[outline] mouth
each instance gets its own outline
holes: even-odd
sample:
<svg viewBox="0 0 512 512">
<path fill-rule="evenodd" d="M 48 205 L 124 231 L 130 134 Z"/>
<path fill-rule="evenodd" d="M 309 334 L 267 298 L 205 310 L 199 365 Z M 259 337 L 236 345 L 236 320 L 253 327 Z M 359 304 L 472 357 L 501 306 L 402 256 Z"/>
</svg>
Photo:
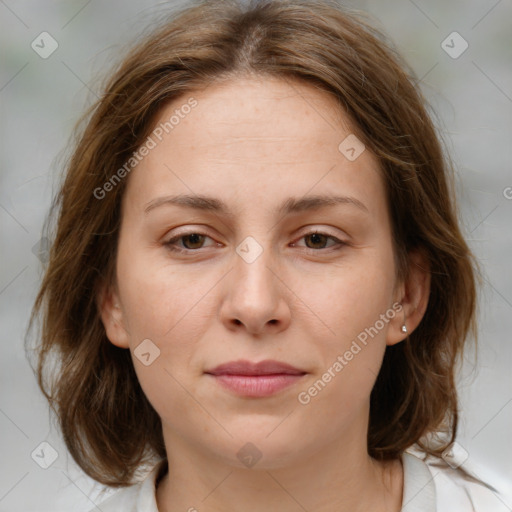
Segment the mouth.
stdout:
<svg viewBox="0 0 512 512">
<path fill-rule="evenodd" d="M 210 376 L 225 389 L 229 390 L 237 395 L 249 397 L 265 397 L 273 395 L 282 390 L 298 382 L 307 372 L 282 362 L 269 360 L 262 361 L 258 363 L 243 360 L 239 360 L 220 365 L 211 370 L 205 371 L 205 374 Z"/>
</svg>

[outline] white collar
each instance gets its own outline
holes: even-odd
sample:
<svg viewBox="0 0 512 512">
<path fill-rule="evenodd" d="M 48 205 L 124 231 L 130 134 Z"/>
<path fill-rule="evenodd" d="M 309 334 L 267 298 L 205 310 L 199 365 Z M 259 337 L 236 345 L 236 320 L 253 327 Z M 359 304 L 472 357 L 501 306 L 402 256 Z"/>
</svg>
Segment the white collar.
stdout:
<svg viewBox="0 0 512 512">
<path fill-rule="evenodd" d="M 410 453 L 404 452 L 402 456 L 404 479 L 403 483 L 402 512 L 436 512 L 436 494 L 433 476 L 426 463 Z"/>
<path fill-rule="evenodd" d="M 432 474 L 428 468 L 427 464 L 412 454 L 404 452 L 402 456 L 403 470 L 404 476 L 402 502 L 402 512 L 436 512 L 436 497 L 435 486 Z M 162 464 L 158 463 L 151 471 L 142 482 L 138 485 L 139 489 L 136 500 L 135 512 L 158 512 L 156 500 L 156 480 Z"/>
</svg>

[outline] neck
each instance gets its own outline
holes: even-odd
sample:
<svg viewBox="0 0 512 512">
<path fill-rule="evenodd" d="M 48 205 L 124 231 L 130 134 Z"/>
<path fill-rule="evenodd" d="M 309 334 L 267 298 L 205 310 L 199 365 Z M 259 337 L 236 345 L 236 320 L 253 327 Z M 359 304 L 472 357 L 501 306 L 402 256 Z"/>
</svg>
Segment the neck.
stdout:
<svg viewBox="0 0 512 512">
<path fill-rule="evenodd" d="M 172 451 L 168 449 L 169 471 L 162 479 L 157 489 L 157 503 L 160 512 L 190 511 L 215 512 L 240 509 L 246 512 L 258 512 L 272 510 L 287 512 L 302 510 L 313 512 L 356 512 L 367 510 L 378 512 L 398 512 L 401 507 L 403 488 L 403 473 L 400 461 L 378 462 L 367 454 L 366 443 L 345 443 L 338 441 L 326 445 L 310 454 L 297 453 L 295 461 L 290 460 L 289 464 L 271 468 L 269 463 L 258 469 L 258 463 L 249 469 L 204 452 L 196 447 L 166 435 L 166 447 L 173 447 Z"/>
</svg>

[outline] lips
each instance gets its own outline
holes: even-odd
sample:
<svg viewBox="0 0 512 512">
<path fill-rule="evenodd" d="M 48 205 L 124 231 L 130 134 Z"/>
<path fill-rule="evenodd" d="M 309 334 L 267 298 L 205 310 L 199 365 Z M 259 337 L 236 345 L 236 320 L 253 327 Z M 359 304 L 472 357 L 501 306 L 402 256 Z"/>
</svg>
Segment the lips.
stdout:
<svg viewBox="0 0 512 512">
<path fill-rule="evenodd" d="M 219 365 L 213 369 L 205 372 L 205 373 L 217 376 L 222 375 L 262 376 L 269 375 L 303 375 L 307 373 L 286 363 L 273 360 L 267 360 L 256 363 L 244 360 L 238 360 Z"/>
<path fill-rule="evenodd" d="M 307 373 L 286 363 L 270 360 L 262 361 L 258 363 L 243 360 L 239 360 L 223 364 L 205 372 L 209 376 L 215 380 L 222 388 L 238 396 L 249 398 L 262 398 L 271 396 L 299 382 L 302 378 Z"/>
</svg>

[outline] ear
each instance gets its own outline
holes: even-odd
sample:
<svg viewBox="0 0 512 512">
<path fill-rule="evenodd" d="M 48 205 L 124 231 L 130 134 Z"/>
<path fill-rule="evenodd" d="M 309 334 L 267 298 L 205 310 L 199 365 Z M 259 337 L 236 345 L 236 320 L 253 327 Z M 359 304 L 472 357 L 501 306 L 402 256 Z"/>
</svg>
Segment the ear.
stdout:
<svg viewBox="0 0 512 512">
<path fill-rule="evenodd" d="M 386 340 L 386 345 L 394 345 L 402 341 L 414 331 L 421 321 L 427 308 L 429 298 L 431 278 L 429 261 L 425 254 L 420 250 L 409 252 L 409 270 L 408 275 L 405 281 L 399 288 L 397 302 L 401 303 L 403 309 L 398 312 L 390 323 Z M 402 332 L 402 327 L 405 323 L 407 333 Z"/>
<path fill-rule="evenodd" d="M 123 311 L 120 303 L 119 296 L 115 286 L 109 286 L 102 284 L 97 296 L 97 303 L 100 314 L 107 336 L 111 343 L 121 348 L 129 348 L 129 334 L 125 326 L 125 320 Z"/>
</svg>

